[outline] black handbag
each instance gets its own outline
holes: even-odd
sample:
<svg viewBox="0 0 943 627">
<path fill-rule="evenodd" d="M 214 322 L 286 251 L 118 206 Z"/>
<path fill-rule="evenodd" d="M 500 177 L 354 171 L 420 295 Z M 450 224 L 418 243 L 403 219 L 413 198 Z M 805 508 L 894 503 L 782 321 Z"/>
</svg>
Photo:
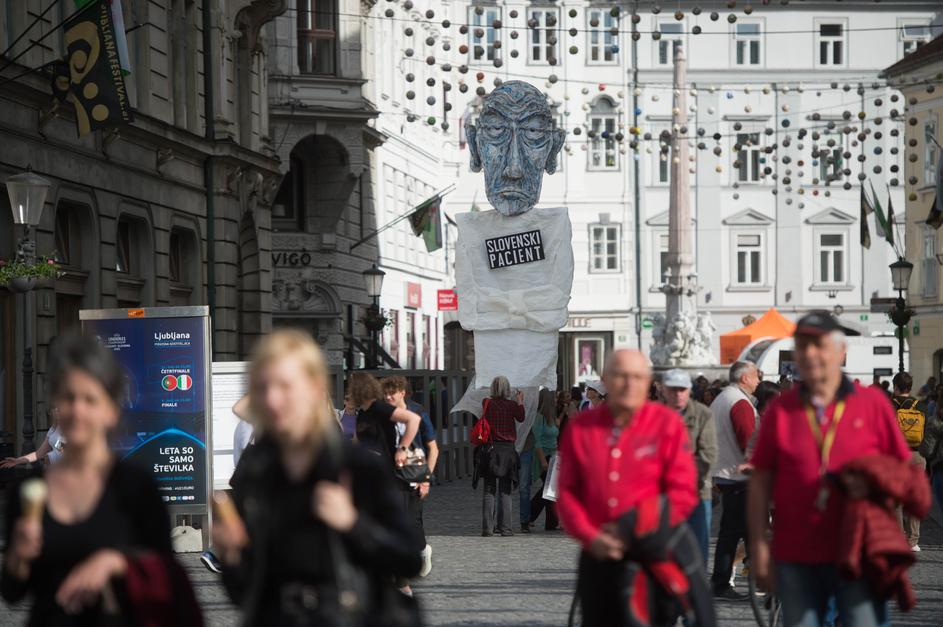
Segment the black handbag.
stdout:
<svg viewBox="0 0 943 627">
<path fill-rule="evenodd" d="M 394 470 L 394 476 L 399 480 L 408 484 L 429 482 L 431 479 L 431 472 L 425 456 L 421 450 L 412 447 L 407 453 L 407 462 L 402 466 L 396 466 Z"/>
</svg>

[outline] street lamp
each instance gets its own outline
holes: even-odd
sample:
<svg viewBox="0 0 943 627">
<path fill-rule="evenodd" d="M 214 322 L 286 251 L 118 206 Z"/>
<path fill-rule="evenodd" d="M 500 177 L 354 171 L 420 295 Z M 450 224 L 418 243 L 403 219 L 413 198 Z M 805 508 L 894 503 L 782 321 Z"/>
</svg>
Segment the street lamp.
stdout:
<svg viewBox="0 0 943 627">
<path fill-rule="evenodd" d="M 14 224 L 24 226 L 24 235 L 17 243 L 17 261 L 30 264 L 35 263 L 35 246 L 30 237 L 30 228 L 39 224 L 47 194 L 52 185 L 50 181 L 34 173 L 28 168 L 26 172 L 11 176 L 5 182 L 10 202 Z M 21 288 L 23 299 L 22 305 L 23 317 L 24 349 L 22 369 L 23 379 L 23 418 L 22 433 L 23 441 L 22 454 L 34 451 L 33 437 L 35 432 L 33 422 L 33 370 L 31 328 L 31 321 L 29 315 L 29 291 L 33 286 L 33 281 L 25 281 Z"/>
<path fill-rule="evenodd" d="M 904 330 L 909 323 L 913 315 L 913 310 L 907 309 L 903 294 L 908 288 L 911 274 L 913 269 L 913 264 L 901 257 L 895 262 L 890 265 L 893 288 L 898 291 L 898 297 L 890 314 L 893 323 L 897 326 L 899 359 L 899 372 L 904 372 Z"/>
<path fill-rule="evenodd" d="M 374 369 L 378 367 L 377 355 L 378 339 L 378 333 L 385 326 L 386 320 L 381 314 L 379 306 L 379 300 L 385 275 L 374 263 L 370 268 L 363 272 L 366 293 L 373 301 L 364 319 L 365 325 L 370 332 L 369 368 Z"/>
</svg>

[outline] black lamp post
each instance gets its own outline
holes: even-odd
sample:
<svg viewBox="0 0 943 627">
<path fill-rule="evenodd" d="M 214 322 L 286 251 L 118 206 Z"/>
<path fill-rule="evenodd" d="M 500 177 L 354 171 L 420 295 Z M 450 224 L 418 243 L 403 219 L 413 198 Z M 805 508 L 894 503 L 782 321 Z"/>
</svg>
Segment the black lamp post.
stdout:
<svg viewBox="0 0 943 627">
<path fill-rule="evenodd" d="M 897 261 L 889 265 L 892 275 L 893 289 L 898 290 L 898 297 L 890 314 L 893 323 L 897 326 L 899 357 L 899 372 L 904 372 L 904 331 L 913 316 L 913 310 L 907 308 L 903 295 L 908 288 L 911 275 L 914 265 L 901 256 Z"/>
<path fill-rule="evenodd" d="M 374 301 L 368 309 L 367 314 L 364 319 L 365 325 L 370 332 L 370 347 L 368 357 L 368 368 L 373 369 L 378 368 L 377 348 L 378 344 L 378 333 L 384 327 L 386 322 L 380 311 L 379 301 L 385 273 L 374 264 L 363 272 L 365 287 L 367 294 Z"/>
<path fill-rule="evenodd" d="M 17 261 L 29 264 L 35 263 L 35 244 L 30 238 L 30 228 L 39 225 L 47 193 L 52 184 L 46 179 L 28 170 L 26 172 L 11 176 L 5 182 L 10 202 L 14 223 L 24 227 L 24 235 L 17 243 Z M 23 328 L 24 348 L 22 369 L 23 383 L 23 412 L 22 435 L 23 440 L 22 453 L 32 452 L 34 448 L 33 438 L 35 433 L 33 421 L 33 369 L 31 327 L 31 320 L 29 314 L 29 291 L 35 286 L 35 279 L 23 278 L 11 281 L 11 290 L 22 293 Z"/>
</svg>

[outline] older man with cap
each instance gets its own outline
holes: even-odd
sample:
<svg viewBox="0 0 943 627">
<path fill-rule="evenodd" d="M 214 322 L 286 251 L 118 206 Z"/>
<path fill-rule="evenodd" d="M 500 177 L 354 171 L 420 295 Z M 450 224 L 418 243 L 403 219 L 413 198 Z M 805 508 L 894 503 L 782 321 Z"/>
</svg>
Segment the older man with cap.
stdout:
<svg viewBox="0 0 943 627">
<path fill-rule="evenodd" d="M 907 463 L 912 457 L 889 402 L 880 390 L 855 384 L 841 372 L 846 350 L 844 330 L 829 312 L 812 312 L 797 321 L 794 355 L 801 381 L 770 404 L 760 425 L 752 462 L 755 469 L 749 483 L 749 518 L 752 572 L 758 583 L 768 589 L 775 579 L 775 591 L 782 602 L 785 626 L 816 627 L 823 625 L 827 602 L 835 596 L 842 626 L 871 627 L 888 624 L 886 600 L 877 597 L 865 578 L 847 579 L 839 573 L 842 519 L 847 502 L 868 495 L 871 488 L 862 475 L 843 472 L 847 464 L 860 464 L 863 457 L 880 456 Z M 768 538 L 771 502 L 776 503 L 772 516 L 772 548 Z"/>
<path fill-rule="evenodd" d="M 738 543 L 747 540 L 746 505 L 747 477 L 740 471 L 746 460 L 747 449 L 757 425 L 758 418 L 753 395 L 759 383 L 759 374 L 756 365 L 750 362 L 738 361 L 731 366 L 729 372 L 729 384 L 716 398 L 710 406 L 715 421 L 718 449 L 718 460 L 712 472 L 714 483 L 720 491 L 722 512 L 714 558 L 712 578 L 715 596 L 729 600 L 746 600 L 747 596 L 736 592 L 730 583 Z"/>
<path fill-rule="evenodd" d="M 646 357 L 636 350 L 615 350 L 607 361 L 603 376 L 607 400 L 577 416 L 564 432 L 560 449 L 559 515 L 567 532 L 582 544 L 577 588 L 586 627 L 608 627 L 612 625 L 635 625 L 632 613 L 648 609 L 648 594 L 633 595 L 644 589 L 652 568 L 643 569 L 637 552 L 663 527 L 678 530 L 697 504 L 696 471 L 687 432 L 679 416 L 665 407 L 647 400 L 652 377 L 651 367 Z M 686 533 L 687 542 L 679 540 L 674 555 L 687 546 L 696 561 L 694 568 L 683 573 L 701 573 L 704 592 L 708 592 L 696 545 L 686 529 L 680 529 L 682 536 Z M 686 579 L 671 590 L 698 589 L 692 574 L 691 587 Z M 697 624 L 710 625 L 706 618 Z"/>
<path fill-rule="evenodd" d="M 586 383 L 585 399 L 580 404 L 580 410 L 590 409 L 596 407 L 605 400 L 606 392 L 606 388 L 602 381 L 598 380 L 593 380 Z"/>
<path fill-rule="evenodd" d="M 700 547 L 705 565 L 707 563 L 710 534 L 712 489 L 710 477 L 711 468 L 717 460 L 717 442 L 713 416 L 710 408 L 691 398 L 692 394 L 692 381 L 688 372 L 681 369 L 672 369 L 664 373 L 661 383 L 661 393 L 666 405 L 682 416 L 691 442 L 697 473 L 697 485 L 700 501 L 687 521 Z"/>
</svg>

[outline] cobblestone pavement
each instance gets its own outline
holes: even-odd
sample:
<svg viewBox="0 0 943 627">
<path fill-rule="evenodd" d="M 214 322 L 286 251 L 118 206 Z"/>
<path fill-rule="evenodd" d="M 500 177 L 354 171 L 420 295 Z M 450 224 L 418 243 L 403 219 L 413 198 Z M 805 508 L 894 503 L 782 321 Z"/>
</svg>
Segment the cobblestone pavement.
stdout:
<svg viewBox="0 0 943 627">
<path fill-rule="evenodd" d="M 560 532 L 537 531 L 533 534 L 486 538 L 480 536 L 480 491 L 472 491 L 467 480 L 436 487 L 426 507 L 425 517 L 428 540 L 433 547 L 434 568 L 430 576 L 414 586 L 429 626 L 565 626 L 575 584 L 576 546 Z M 911 574 L 918 596 L 918 609 L 907 615 L 893 614 L 894 626 L 940 626 L 943 615 L 943 528 L 934 520 L 924 522 L 919 559 Z M 209 626 L 218 627 L 237 625 L 239 614 L 230 604 L 217 578 L 202 567 L 196 555 L 185 555 L 182 560 L 194 584 Z M 748 603 L 719 603 L 719 624 L 724 627 L 747 627 L 755 624 Z M 0 605 L 0 627 L 17 626 L 25 624 L 26 608 Z"/>
</svg>

